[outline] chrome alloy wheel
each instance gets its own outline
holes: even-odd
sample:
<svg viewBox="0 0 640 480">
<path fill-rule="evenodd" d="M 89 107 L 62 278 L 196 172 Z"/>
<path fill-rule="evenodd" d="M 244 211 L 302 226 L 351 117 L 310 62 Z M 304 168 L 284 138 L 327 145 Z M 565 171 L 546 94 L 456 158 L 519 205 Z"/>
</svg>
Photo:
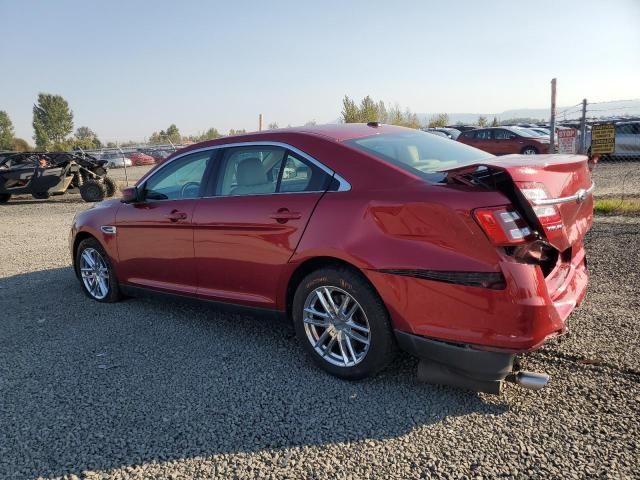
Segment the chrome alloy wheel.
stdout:
<svg viewBox="0 0 640 480">
<path fill-rule="evenodd" d="M 370 346 L 371 336 L 369 323 L 364 311 L 358 302 L 348 293 L 340 288 L 329 286 L 321 286 L 312 291 L 307 297 L 304 306 L 303 320 L 305 332 L 308 340 L 319 355 L 328 362 L 339 367 L 351 367 L 357 365 L 365 358 Z"/>
<path fill-rule="evenodd" d="M 92 248 L 86 248 L 82 253 L 80 259 L 80 272 L 83 283 L 86 289 L 91 296 L 97 300 L 101 300 L 105 298 L 109 291 L 109 270 L 105 261 L 99 252 Z"/>
</svg>

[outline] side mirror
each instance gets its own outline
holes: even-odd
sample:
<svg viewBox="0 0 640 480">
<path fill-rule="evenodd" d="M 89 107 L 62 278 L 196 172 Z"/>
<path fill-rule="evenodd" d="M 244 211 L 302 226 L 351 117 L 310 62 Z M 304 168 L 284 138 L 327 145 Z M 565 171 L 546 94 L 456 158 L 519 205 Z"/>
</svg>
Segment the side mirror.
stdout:
<svg viewBox="0 0 640 480">
<path fill-rule="evenodd" d="M 122 190 L 122 196 L 121 203 L 133 203 L 137 202 L 141 200 L 140 196 L 140 192 L 139 192 L 137 187 L 129 187 Z"/>
</svg>

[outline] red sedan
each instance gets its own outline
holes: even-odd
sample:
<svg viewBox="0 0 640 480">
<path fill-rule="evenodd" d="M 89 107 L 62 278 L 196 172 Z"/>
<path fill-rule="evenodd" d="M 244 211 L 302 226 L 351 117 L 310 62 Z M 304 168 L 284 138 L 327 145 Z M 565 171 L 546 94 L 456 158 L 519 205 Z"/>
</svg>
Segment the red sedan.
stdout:
<svg viewBox="0 0 640 480">
<path fill-rule="evenodd" d="M 128 153 L 127 155 L 131 160 L 134 166 L 153 165 L 157 162 L 152 156 L 139 152 Z"/>
<path fill-rule="evenodd" d="M 424 380 L 497 393 L 505 378 L 530 388 L 541 388 L 548 376 L 517 370 L 516 355 L 539 348 L 547 339 L 567 331 L 567 317 L 582 300 L 588 283 L 583 239 L 592 222 L 592 186 L 586 156 L 513 156 L 506 161 L 459 143 L 415 130 L 372 123 L 297 128 L 234 136 L 189 146 L 154 168 L 119 200 L 105 201 L 77 215 L 71 229 L 70 244 L 75 270 L 86 295 L 101 302 L 115 302 L 123 294 L 132 295 L 152 291 L 281 313 L 292 319 L 301 345 L 318 365 L 338 377 L 356 379 L 375 374 L 389 363 L 398 347 L 422 358 L 418 372 Z"/>
<path fill-rule="evenodd" d="M 457 138 L 457 141 L 480 149 L 495 155 L 516 154 L 532 155 L 549 153 L 549 137 L 534 136 L 533 132 L 529 133 L 526 129 L 514 127 L 493 127 L 472 130 L 464 132 Z"/>
</svg>

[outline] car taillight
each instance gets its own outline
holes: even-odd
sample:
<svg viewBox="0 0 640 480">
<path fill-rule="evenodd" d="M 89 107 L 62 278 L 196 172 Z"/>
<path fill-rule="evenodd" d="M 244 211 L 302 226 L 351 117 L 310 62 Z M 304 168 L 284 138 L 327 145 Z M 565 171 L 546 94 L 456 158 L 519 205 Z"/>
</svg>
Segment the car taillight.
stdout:
<svg viewBox="0 0 640 480">
<path fill-rule="evenodd" d="M 506 206 L 501 207 L 483 208 L 474 211 L 474 215 L 477 221 L 492 242 L 496 245 L 504 246 L 521 244 L 532 237 L 532 232 L 520 215 L 512 207 Z"/>
<path fill-rule="evenodd" d="M 550 231 L 561 229 L 563 227 L 562 218 L 556 206 L 538 206 L 534 205 L 534 201 L 549 198 L 549 196 L 545 186 L 541 183 L 529 182 L 517 182 L 518 187 L 527 200 L 531 203 L 532 208 L 544 229 Z"/>
</svg>

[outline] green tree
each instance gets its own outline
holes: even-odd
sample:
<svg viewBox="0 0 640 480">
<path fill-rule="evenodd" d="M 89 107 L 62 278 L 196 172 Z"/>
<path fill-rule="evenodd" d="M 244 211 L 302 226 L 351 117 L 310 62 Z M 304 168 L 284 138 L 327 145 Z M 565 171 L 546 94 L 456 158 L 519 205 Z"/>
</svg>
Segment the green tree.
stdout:
<svg viewBox="0 0 640 480">
<path fill-rule="evenodd" d="M 217 129 L 212 127 L 213 128 L 210 128 L 201 136 L 200 141 L 203 141 L 216 139 L 222 137 L 222 136 Z"/>
<path fill-rule="evenodd" d="M 36 142 L 36 146 L 41 149 L 47 149 L 53 144 L 59 147 L 65 143 L 66 138 L 70 135 L 73 130 L 73 113 L 70 109 L 68 103 L 62 96 L 40 93 L 37 102 L 33 108 L 33 126 L 35 134 L 33 138 Z"/>
<path fill-rule="evenodd" d="M 494 116 L 492 123 L 491 121 L 491 126 L 494 127 L 500 126 L 499 125 L 499 124 L 498 120 L 496 116 Z"/>
<path fill-rule="evenodd" d="M 234 129 L 230 129 L 229 131 L 229 135 L 237 135 L 246 133 L 246 130 L 244 129 L 240 129 L 236 130 Z"/>
<path fill-rule="evenodd" d="M 361 102 L 360 107 L 360 121 L 364 123 L 371 122 L 379 121 L 379 115 L 378 106 L 371 97 L 367 95 Z"/>
<path fill-rule="evenodd" d="M 478 126 L 482 127 L 486 127 L 488 125 L 488 121 L 486 117 L 481 115 L 481 116 L 478 117 L 478 121 L 477 122 Z"/>
<path fill-rule="evenodd" d="M 360 111 L 358 107 L 354 101 L 345 95 L 343 99 L 343 108 L 341 114 L 343 123 L 356 123 L 362 121 L 360 117 Z"/>
<path fill-rule="evenodd" d="M 449 123 L 449 118 L 447 114 L 445 113 L 440 113 L 430 118 L 427 125 L 430 128 L 446 127 Z"/>
<path fill-rule="evenodd" d="M 10 150 L 12 150 L 18 152 L 24 152 L 32 150 L 32 148 L 28 143 L 28 142 L 21 138 L 17 138 L 15 136 L 12 140 L 12 144 Z"/>
<path fill-rule="evenodd" d="M 102 144 L 98 137 L 96 133 L 92 131 L 89 127 L 83 126 L 77 129 L 72 142 L 74 149 L 80 148 L 85 149 L 94 149 L 101 148 Z"/>
<path fill-rule="evenodd" d="M 161 130 L 158 132 L 153 132 L 149 138 L 148 143 L 153 145 L 166 144 L 172 143 L 177 144 L 181 143 L 182 139 L 181 135 L 178 128 L 175 124 L 171 124 L 166 130 Z"/>
<path fill-rule="evenodd" d="M 13 150 L 14 128 L 12 123 L 8 115 L 5 111 L 0 111 L 0 150 Z"/>
<path fill-rule="evenodd" d="M 394 125 L 402 125 L 404 121 L 402 112 L 398 104 L 393 105 L 387 112 L 387 123 Z"/>
<path fill-rule="evenodd" d="M 268 124 L 267 128 L 270 130 L 274 130 L 279 128 L 277 122 L 272 122 Z"/>
</svg>

